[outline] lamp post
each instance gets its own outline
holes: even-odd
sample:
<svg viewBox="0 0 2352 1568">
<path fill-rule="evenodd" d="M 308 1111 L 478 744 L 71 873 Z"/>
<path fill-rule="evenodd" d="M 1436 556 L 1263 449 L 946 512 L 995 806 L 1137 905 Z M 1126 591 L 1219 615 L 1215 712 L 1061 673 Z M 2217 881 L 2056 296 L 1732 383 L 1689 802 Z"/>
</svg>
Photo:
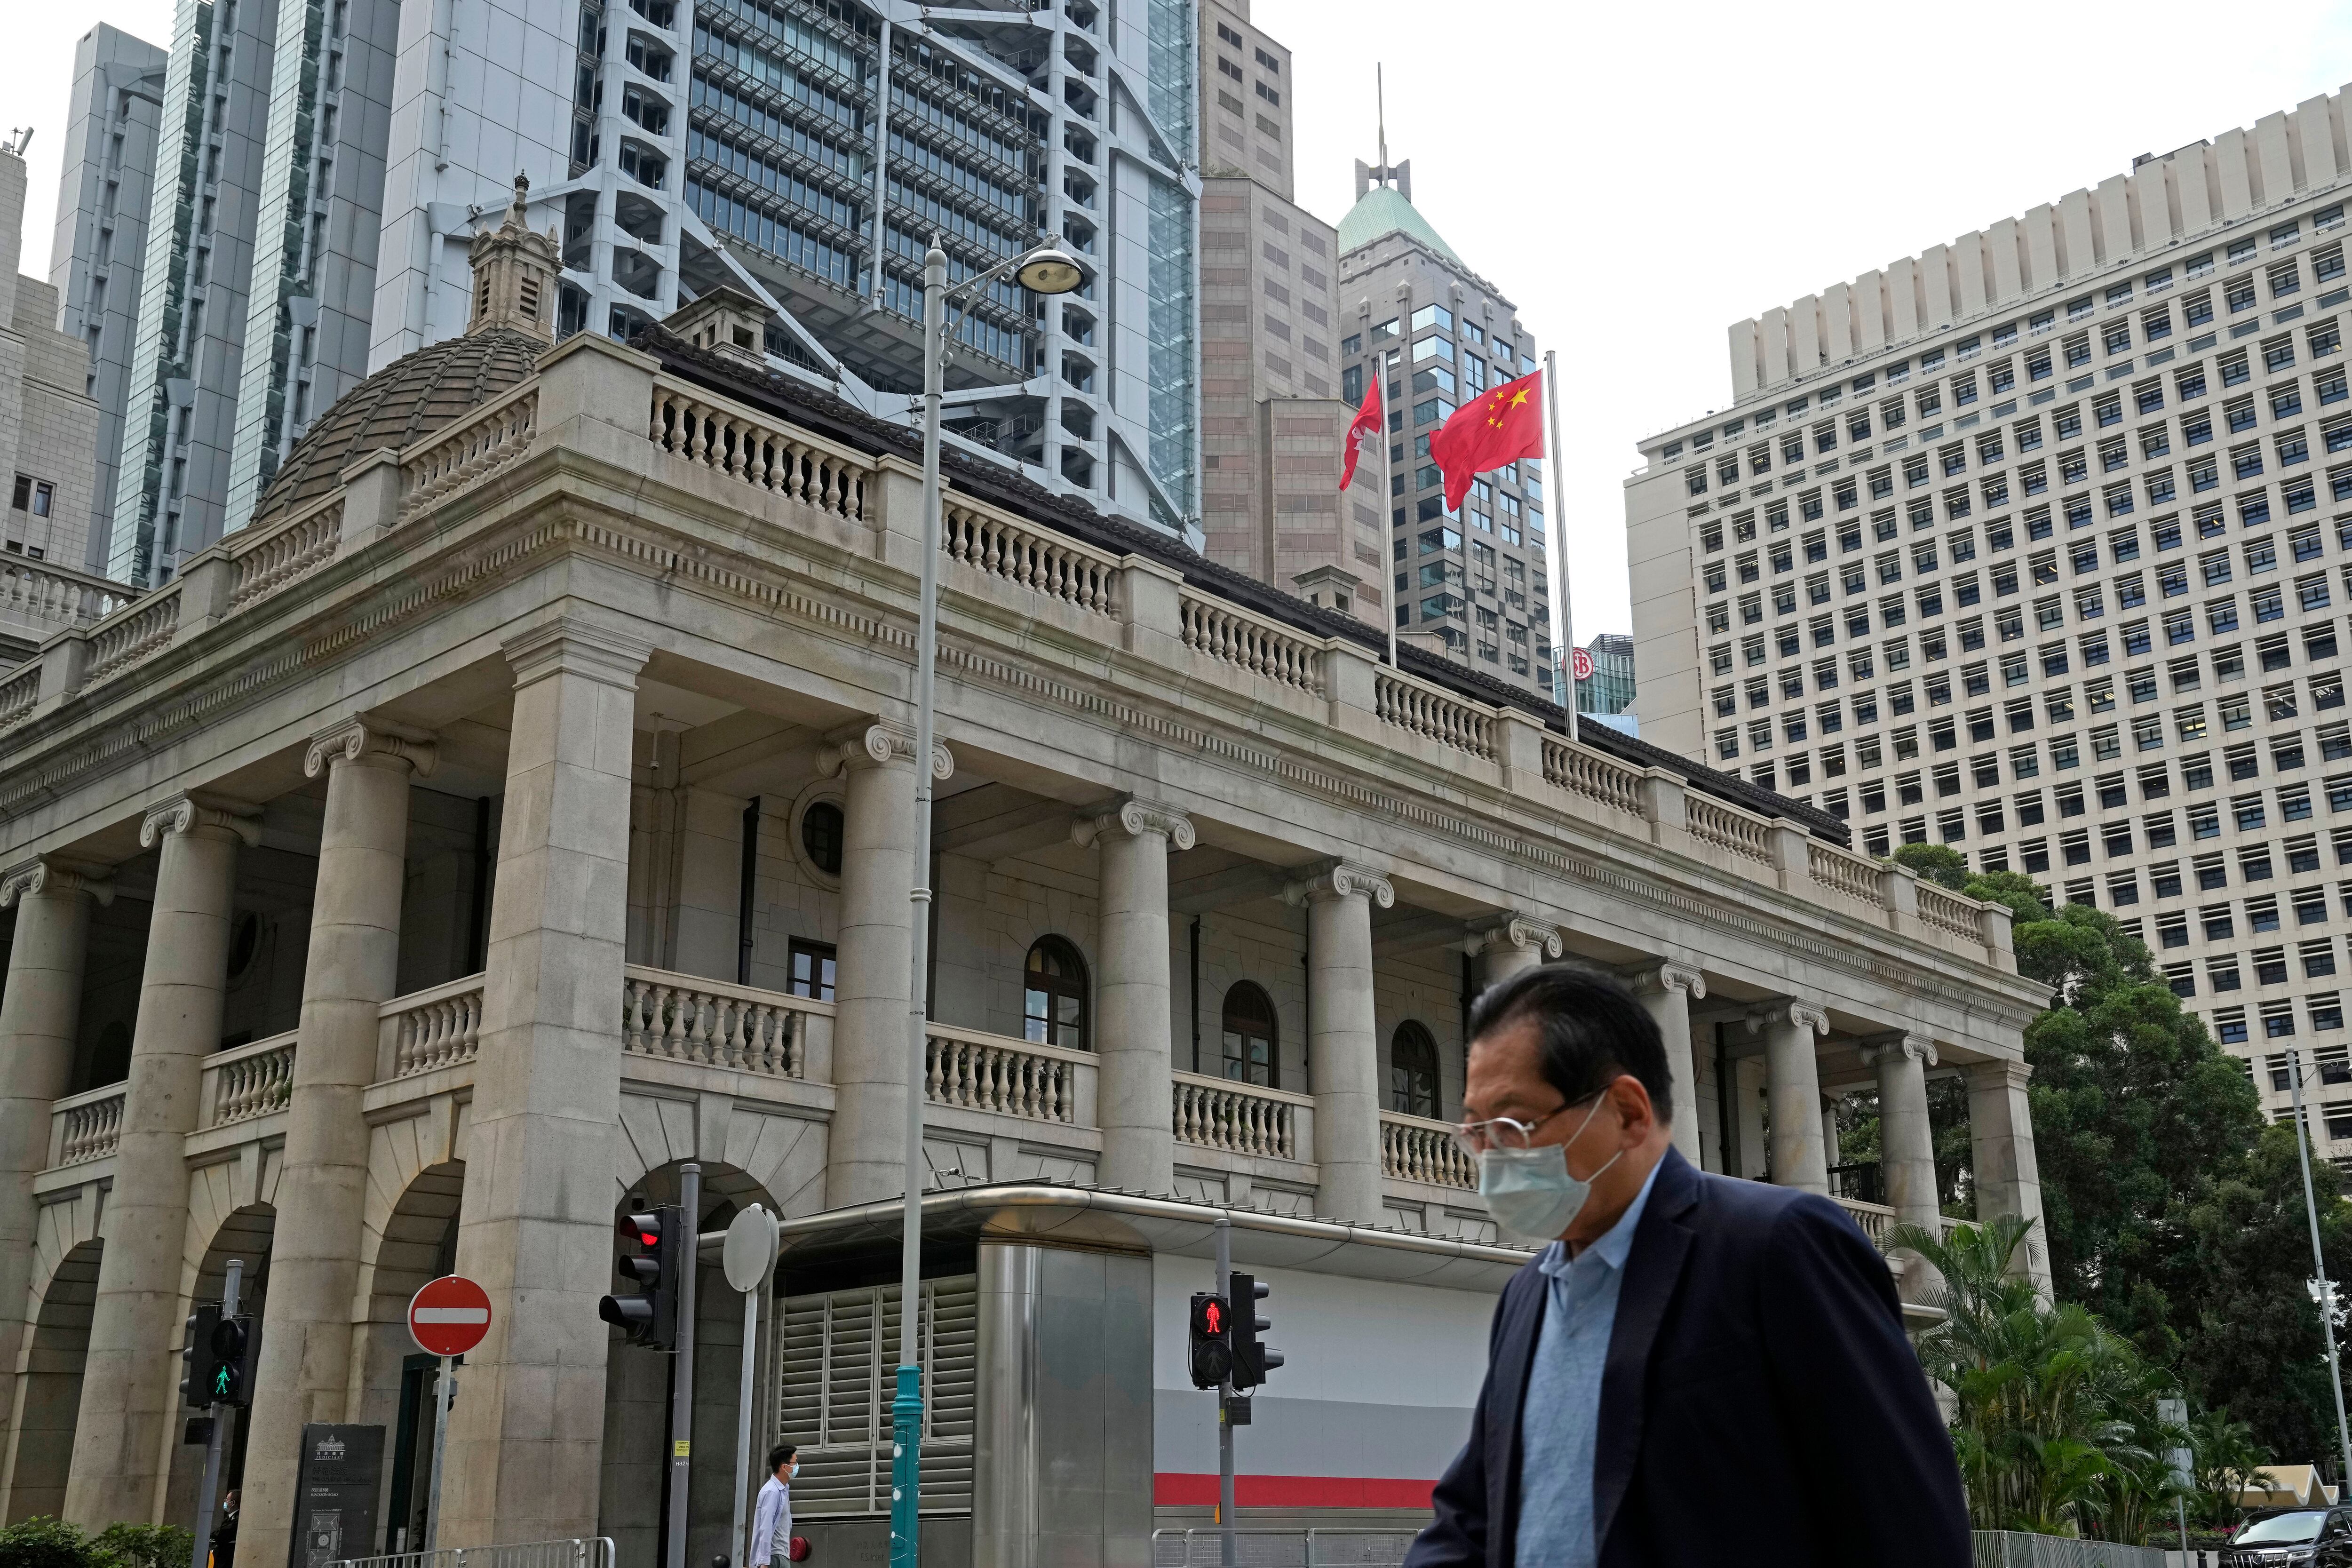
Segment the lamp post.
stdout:
<svg viewBox="0 0 2352 1568">
<path fill-rule="evenodd" d="M 1081 263 L 1055 246 L 1043 246 L 949 287 L 949 258 L 935 240 L 925 254 L 923 270 L 923 547 L 916 674 L 916 785 L 908 1062 L 898 1365 L 893 1405 L 890 1568 L 914 1568 L 918 1561 L 920 1428 L 924 1407 L 919 1356 L 920 1204 L 923 1186 L 922 1120 L 928 1030 L 928 950 L 931 893 L 929 883 L 939 563 L 942 524 L 940 459 L 945 323 L 948 302 L 1010 274 L 1034 293 L 1049 296 L 1072 292 L 1085 281 Z"/>
</svg>

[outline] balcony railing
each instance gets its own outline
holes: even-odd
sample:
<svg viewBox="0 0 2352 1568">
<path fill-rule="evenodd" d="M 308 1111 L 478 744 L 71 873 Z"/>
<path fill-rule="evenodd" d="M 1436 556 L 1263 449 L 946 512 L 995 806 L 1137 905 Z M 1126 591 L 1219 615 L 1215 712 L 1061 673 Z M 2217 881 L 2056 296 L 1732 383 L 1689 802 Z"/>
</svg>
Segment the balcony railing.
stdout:
<svg viewBox="0 0 2352 1568">
<path fill-rule="evenodd" d="M 202 1085 L 203 1127 L 221 1126 L 262 1116 L 285 1108 L 290 1100 L 292 1073 L 299 1032 L 289 1032 L 212 1055 L 204 1063 Z"/>
<path fill-rule="evenodd" d="M 777 1078 L 802 1079 L 807 1076 L 809 1019 L 834 1016 L 834 1004 L 632 964 L 625 970 L 623 1016 L 624 1051 L 635 1055 Z"/>
<path fill-rule="evenodd" d="M 49 1165 L 52 1169 L 96 1161 L 114 1154 L 119 1147 L 128 1083 L 115 1083 L 53 1102 Z"/>
<path fill-rule="evenodd" d="M 1381 1124 L 1383 1175 L 1398 1179 L 1474 1191 L 1477 1188 L 1476 1163 L 1455 1144 L 1451 1123 L 1393 1112 L 1381 1112 Z"/>
<path fill-rule="evenodd" d="M 478 1050 L 484 977 L 479 973 L 385 1002 L 380 1013 L 379 1079 L 411 1077 L 472 1059 Z"/>
<path fill-rule="evenodd" d="M 1302 1124 L 1313 1110 L 1312 1098 L 1230 1080 L 1179 1071 L 1172 1074 L 1172 1131 L 1178 1143 L 1248 1156 L 1300 1160 Z"/>
<path fill-rule="evenodd" d="M 1094 1120 L 1090 1080 L 1098 1065 L 1093 1054 L 937 1023 L 929 1025 L 926 1062 L 926 1099 L 934 1104 L 1066 1125 L 1091 1125 Z"/>
</svg>

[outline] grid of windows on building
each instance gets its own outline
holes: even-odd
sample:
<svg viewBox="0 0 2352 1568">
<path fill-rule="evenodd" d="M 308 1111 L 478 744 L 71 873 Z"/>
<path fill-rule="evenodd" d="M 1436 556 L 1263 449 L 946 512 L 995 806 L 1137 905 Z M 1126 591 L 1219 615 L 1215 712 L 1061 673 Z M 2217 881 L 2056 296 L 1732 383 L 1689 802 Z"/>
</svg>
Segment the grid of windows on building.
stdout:
<svg viewBox="0 0 2352 1568">
<path fill-rule="evenodd" d="M 1394 617 L 1400 632 L 1424 633 L 1424 647 L 1549 692 L 1551 684 L 1550 606 L 1542 465 L 1536 460 L 1509 464 L 1474 479 L 1457 509 L 1446 509 L 1443 476 L 1430 453 L 1430 438 L 1466 399 L 1538 368 L 1533 342 L 1433 301 L 1360 327 L 1341 340 L 1343 400 L 1360 405 L 1377 365 L 1386 367 Z M 1343 288 L 1352 291 L 1355 277 L 1343 271 Z"/>
<path fill-rule="evenodd" d="M 2352 1091 L 2341 1003 L 2352 933 L 2352 719 L 2343 675 L 2352 596 L 2352 397 L 2341 338 L 2352 310 L 2341 193 L 2284 209 L 2003 313 L 1913 339 L 1790 395 L 1790 384 L 1651 446 L 1651 469 L 1673 478 L 1696 578 L 1701 724 L 1690 725 L 1707 761 L 1830 810 L 1873 855 L 1916 842 L 1950 846 L 1975 869 L 2024 871 L 2064 900 L 2096 905 L 2148 944 L 2168 984 L 2249 1067 L 2268 1061 L 2274 1115 L 2286 1115 L 2284 1047 L 2301 1047 L 2318 1126 L 2352 1162 Z"/>
</svg>

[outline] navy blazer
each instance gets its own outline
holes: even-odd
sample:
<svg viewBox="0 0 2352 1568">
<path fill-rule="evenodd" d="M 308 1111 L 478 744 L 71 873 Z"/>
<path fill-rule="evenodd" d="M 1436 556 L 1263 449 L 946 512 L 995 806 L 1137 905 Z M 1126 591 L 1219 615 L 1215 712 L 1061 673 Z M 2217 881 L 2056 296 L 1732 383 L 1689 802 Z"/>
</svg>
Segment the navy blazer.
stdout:
<svg viewBox="0 0 2352 1568">
<path fill-rule="evenodd" d="M 1950 1438 L 1908 1340 L 1886 1263 L 1842 1209 L 1820 1195 L 1698 1172 L 1671 1148 L 1664 1155 L 1627 1261 L 1602 1379 L 1593 1487 L 1597 1561 L 1605 1568 L 1655 1564 L 1848 1565 L 1852 1568 L 1969 1568 L 1971 1536 Z M 1433 1489 L 1434 1519 L 1410 1549 L 1407 1568 L 1510 1568 L 1516 1562 L 1521 1412 L 1549 1290 L 1533 1262 L 1507 1285 L 1490 1331 L 1490 1363 L 1465 1447 Z"/>
</svg>

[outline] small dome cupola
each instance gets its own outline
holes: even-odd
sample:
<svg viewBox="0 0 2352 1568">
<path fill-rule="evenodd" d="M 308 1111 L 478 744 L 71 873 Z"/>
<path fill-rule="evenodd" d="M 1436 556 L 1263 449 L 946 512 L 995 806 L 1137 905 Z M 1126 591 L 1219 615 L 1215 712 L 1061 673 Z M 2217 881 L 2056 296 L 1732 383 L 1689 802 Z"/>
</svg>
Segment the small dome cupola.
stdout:
<svg viewBox="0 0 2352 1568">
<path fill-rule="evenodd" d="M 560 264 L 560 249 L 553 234 L 539 235 L 529 229 L 525 216 L 529 189 L 528 174 L 517 174 L 512 204 L 498 229 L 477 234 L 471 241 L 468 258 L 474 279 L 473 310 L 467 329 L 468 335 L 498 328 L 520 331 L 551 343 L 550 315 Z"/>
</svg>

